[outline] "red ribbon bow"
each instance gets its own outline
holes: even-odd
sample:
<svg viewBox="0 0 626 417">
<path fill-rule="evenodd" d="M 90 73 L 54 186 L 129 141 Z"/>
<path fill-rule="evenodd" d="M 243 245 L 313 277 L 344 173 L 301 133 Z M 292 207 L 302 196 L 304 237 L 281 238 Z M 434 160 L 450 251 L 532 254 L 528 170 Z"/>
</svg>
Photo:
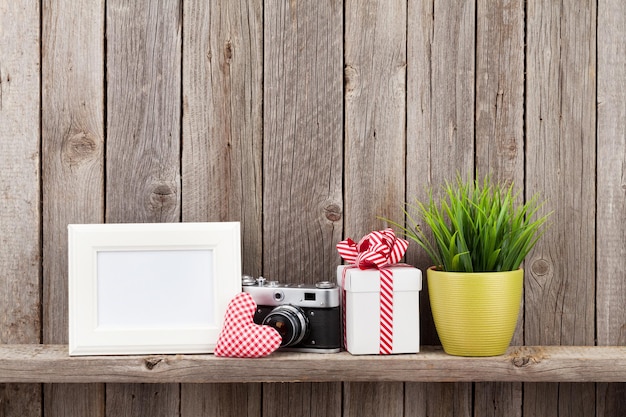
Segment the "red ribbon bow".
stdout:
<svg viewBox="0 0 626 417">
<path fill-rule="evenodd" d="M 405 253 L 408 246 L 408 241 L 396 237 L 394 231 L 390 228 L 379 231 L 375 231 L 365 236 L 357 243 L 349 238 L 337 244 L 337 249 L 341 257 L 349 263 L 353 264 L 361 269 L 368 269 L 373 268 L 380 269 L 389 265 L 398 263 Z"/>
<path fill-rule="evenodd" d="M 393 344 L 393 272 L 387 268 L 391 265 L 397 264 L 404 255 L 408 246 L 408 241 L 396 237 L 394 232 L 390 227 L 384 230 L 372 232 L 361 239 L 358 244 L 349 238 L 337 244 L 337 249 L 341 257 L 353 266 L 362 269 L 369 269 L 374 268 L 380 270 L 380 333 L 379 354 L 392 354 Z M 345 337 L 345 313 L 346 309 L 345 274 L 348 268 L 343 269 L 343 315 L 344 335 Z"/>
</svg>

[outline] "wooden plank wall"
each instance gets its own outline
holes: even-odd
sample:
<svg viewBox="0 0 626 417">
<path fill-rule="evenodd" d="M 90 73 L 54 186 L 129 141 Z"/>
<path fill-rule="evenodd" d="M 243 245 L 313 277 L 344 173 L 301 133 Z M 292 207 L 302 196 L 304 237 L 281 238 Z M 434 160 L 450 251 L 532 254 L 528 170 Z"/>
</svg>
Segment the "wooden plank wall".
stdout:
<svg viewBox="0 0 626 417">
<path fill-rule="evenodd" d="M 401 202 L 424 196 L 427 188 L 459 173 L 487 173 L 522 186 L 526 197 L 538 192 L 548 199 L 544 211 L 554 211 L 551 227 L 527 261 L 524 304 L 514 344 L 626 345 L 626 200 L 623 168 L 626 163 L 626 7 L 622 0 L 539 1 L 507 0 L 353 0 L 287 1 L 283 0 L 123 2 L 119 0 L 0 2 L 0 343 L 67 343 L 67 223 L 117 222 L 242 221 L 244 272 L 297 282 L 331 279 L 339 260 L 333 245 L 344 237 L 357 237 L 385 225 L 376 216 L 401 218 Z M 505 383 L 153 384 L 0 384 L 0 416 L 414 416 L 626 416 L 626 384 L 581 383 Z M 422 294 L 422 343 L 438 344 L 424 290 Z M 406 260 L 422 268 L 429 266 L 425 256 L 412 247 Z"/>
</svg>

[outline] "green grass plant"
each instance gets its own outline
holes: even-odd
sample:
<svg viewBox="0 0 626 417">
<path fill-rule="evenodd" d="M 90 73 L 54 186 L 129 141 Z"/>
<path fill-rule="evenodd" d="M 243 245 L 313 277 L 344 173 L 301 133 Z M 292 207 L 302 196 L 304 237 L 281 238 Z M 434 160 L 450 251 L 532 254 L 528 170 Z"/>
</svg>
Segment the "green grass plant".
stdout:
<svg viewBox="0 0 626 417">
<path fill-rule="evenodd" d="M 418 201 L 405 207 L 406 226 L 392 221 L 388 221 L 403 231 L 406 237 L 416 242 L 428 255 L 440 270 L 452 272 L 495 272 L 516 270 L 544 232 L 544 227 L 550 213 L 536 218 L 541 205 L 536 195 L 522 204 L 517 204 L 519 193 L 514 193 L 513 184 L 508 186 L 492 182 L 489 175 L 482 180 L 462 180 L 459 175 L 454 183 L 447 182 L 443 188 L 443 196 L 440 200 L 435 199 L 433 189 L 429 190 L 427 203 Z M 427 236 L 422 227 L 422 223 L 432 231 L 432 238 Z"/>
</svg>

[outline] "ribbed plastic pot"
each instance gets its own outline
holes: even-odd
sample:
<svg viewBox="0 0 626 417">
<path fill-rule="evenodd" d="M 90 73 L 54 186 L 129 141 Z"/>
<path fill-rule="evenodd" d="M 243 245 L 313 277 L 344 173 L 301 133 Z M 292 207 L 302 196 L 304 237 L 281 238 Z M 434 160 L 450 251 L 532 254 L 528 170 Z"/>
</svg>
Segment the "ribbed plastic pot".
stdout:
<svg viewBox="0 0 626 417">
<path fill-rule="evenodd" d="M 462 356 L 495 356 L 504 354 L 509 346 L 517 324 L 523 287 L 523 268 L 514 271 L 469 273 L 439 271 L 432 267 L 427 270 L 427 283 L 431 307 L 436 329 L 445 352 L 451 355 Z"/>
</svg>

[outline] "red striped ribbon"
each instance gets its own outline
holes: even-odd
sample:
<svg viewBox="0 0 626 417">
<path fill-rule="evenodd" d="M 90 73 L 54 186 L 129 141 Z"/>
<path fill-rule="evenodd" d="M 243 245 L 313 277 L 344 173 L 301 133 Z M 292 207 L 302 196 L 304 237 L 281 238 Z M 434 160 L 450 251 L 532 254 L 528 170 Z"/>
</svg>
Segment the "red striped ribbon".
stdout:
<svg viewBox="0 0 626 417">
<path fill-rule="evenodd" d="M 380 354 L 392 354 L 393 344 L 393 273 L 388 267 L 399 262 L 404 255 L 408 246 L 408 241 L 396 237 L 393 229 L 389 228 L 384 230 L 371 232 L 356 243 L 351 239 L 347 239 L 337 244 L 337 249 L 341 257 L 353 266 L 362 269 L 378 269 L 380 273 L 380 337 L 379 350 Z M 345 342 L 345 275 L 348 268 L 343 271 L 343 283 L 342 281 L 344 307 L 343 311 L 344 337 L 344 346 Z"/>
</svg>

